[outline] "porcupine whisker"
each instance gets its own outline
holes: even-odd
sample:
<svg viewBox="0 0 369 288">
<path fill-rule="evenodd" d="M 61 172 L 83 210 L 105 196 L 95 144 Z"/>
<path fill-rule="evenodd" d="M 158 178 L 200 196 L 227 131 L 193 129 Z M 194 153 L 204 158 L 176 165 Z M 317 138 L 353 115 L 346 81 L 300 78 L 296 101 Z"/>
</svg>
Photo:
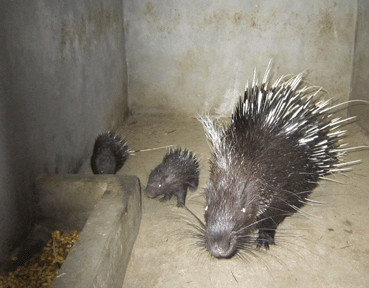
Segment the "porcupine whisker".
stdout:
<svg viewBox="0 0 369 288">
<path fill-rule="evenodd" d="M 319 179 L 329 181 L 335 183 L 337 183 L 343 185 L 347 185 L 349 184 L 336 180 L 326 177 L 321 176 L 320 178 L 319 176 Z"/>
<path fill-rule="evenodd" d="M 278 233 L 278 241 L 289 242 L 287 241 L 293 238 L 303 238 L 306 236 L 299 234 L 296 233 L 296 229 L 292 229 L 280 228 L 278 231 L 281 233 Z M 309 231 L 309 229 L 306 229 L 306 231 Z"/>
<path fill-rule="evenodd" d="M 203 195 L 199 194 L 192 194 L 188 196 L 187 204 L 191 204 L 191 206 L 193 205 L 198 206 L 204 207 L 204 203 L 203 199 L 199 199 L 200 197 L 203 198 Z"/>
<path fill-rule="evenodd" d="M 309 190 L 304 190 L 304 191 L 297 192 L 296 194 L 304 194 L 312 192 Z M 288 191 L 288 190 L 287 189 L 287 191 Z M 292 192 L 291 191 L 291 193 L 292 193 Z M 300 196 L 300 198 L 301 198 L 301 197 Z"/>
<path fill-rule="evenodd" d="M 185 205 L 184 204 L 184 208 L 196 219 L 201 226 L 202 228 L 206 229 L 206 225 L 202 222 L 200 218 L 199 218 Z"/>
<path fill-rule="evenodd" d="M 238 258 L 237 259 L 244 263 L 246 263 L 248 264 L 252 262 L 252 259 L 257 259 L 259 255 L 256 255 L 251 249 L 247 249 L 248 248 L 244 249 L 239 249 L 237 253 L 234 255 Z M 252 270 L 254 270 L 253 266 L 250 266 Z"/>
<path fill-rule="evenodd" d="M 196 239 L 196 241 L 195 242 L 191 242 L 190 245 L 191 246 L 195 245 L 196 246 L 201 246 L 199 247 L 205 246 L 205 240 L 202 236 L 201 238 L 202 235 L 198 233 L 196 233 L 189 229 L 188 229 L 183 232 L 186 232 L 182 235 L 188 236 L 188 238 L 192 239 Z"/>
<path fill-rule="evenodd" d="M 305 197 L 306 198 L 302 198 L 298 200 L 299 202 L 305 204 L 303 205 L 316 206 L 327 204 L 328 203 L 324 202 L 313 200 L 310 199 Z"/>
<path fill-rule="evenodd" d="M 245 249 L 243 250 L 249 249 L 253 249 L 255 245 L 256 237 L 254 237 L 250 235 L 245 235 L 247 236 L 241 236 L 237 237 L 237 241 L 238 239 L 236 246 L 237 249 Z"/>
<path fill-rule="evenodd" d="M 293 235 L 292 236 L 299 239 L 298 241 L 287 241 L 291 239 L 291 236 L 287 238 L 281 239 L 280 240 L 280 235 L 278 235 L 278 239 L 275 241 L 278 241 L 278 246 L 279 246 L 293 254 L 296 255 L 303 260 L 305 259 L 306 255 L 305 253 L 307 252 L 312 254 L 317 255 L 317 254 L 312 253 L 312 250 L 298 243 L 302 240 L 306 241 L 306 237 Z M 279 263 L 280 264 L 285 267 L 285 263 L 283 262 L 279 262 L 279 260 L 277 256 L 276 259 Z M 298 249 L 292 249 L 292 247 L 296 247 Z M 301 253 L 301 250 L 304 250 L 304 253 Z"/>
<path fill-rule="evenodd" d="M 197 231 L 201 233 L 205 232 L 205 228 L 195 223 L 190 221 L 190 220 L 183 216 L 182 219 L 182 221 L 186 223 L 188 225 L 192 227 Z"/>
<path fill-rule="evenodd" d="M 313 214 L 309 213 L 308 213 L 305 211 L 293 205 L 290 205 L 291 208 L 295 209 L 295 211 L 300 213 L 302 215 L 311 220 L 311 219 L 315 219 L 319 217 Z"/>
<path fill-rule="evenodd" d="M 290 211 L 286 210 L 272 206 L 268 206 L 267 208 L 274 211 L 283 212 L 281 213 L 276 215 L 276 216 L 278 215 L 289 216 L 293 213 Z M 267 217 L 265 220 L 268 219 Z"/>
<path fill-rule="evenodd" d="M 306 199 L 304 200 L 298 200 L 299 202 L 305 205 L 312 206 L 312 207 L 319 206 L 323 205 L 324 204 L 328 204 L 326 203 L 316 201 L 316 203 L 312 203 L 308 201 L 306 201 Z"/>
<path fill-rule="evenodd" d="M 297 212 L 298 212 L 304 216 L 308 218 L 310 218 L 306 216 L 311 216 L 311 217 L 315 218 L 318 216 L 310 214 L 306 212 L 305 212 L 296 206 L 294 205 L 289 204 L 288 202 L 282 199 L 278 198 L 276 199 L 278 199 L 283 203 L 290 207 Z M 293 214 L 290 211 L 279 208 L 272 206 L 267 207 L 276 211 L 285 212 L 283 213 L 286 213 L 281 215 L 288 215 L 286 216 Z"/>
<path fill-rule="evenodd" d="M 240 230 L 236 232 L 236 234 L 235 234 L 238 239 L 242 239 L 242 243 L 239 244 L 254 244 L 254 242 L 256 239 L 255 235 L 253 234 L 255 233 L 250 234 L 246 234 L 240 233 L 242 234 L 238 234 L 237 233 L 242 230 Z M 249 226 L 255 225 L 257 224 L 253 223 L 252 225 Z"/>
<path fill-rule="evenodd" d="M 191 234 L 188 233 L 189 238 L 193 239 L 197 239 L 196 240 L 195 242 L 191 242 L 190 245 L 191 246 L 196 246 L 202 250 L 202 251 L 206 251 L 206 245 L 205 238 L 200 238 L 200 235 L 195 235 L 195 236 Z"/>
<path fill-rule="evenodd" d="M 187 229 L 183 231 L 184 233 L 182 234 L 186 236 L 190 236 L 189 238 L 198 240 L 193 243 L 191 241 L 191 245 L 196 244 L 196 245 L 198 244 L 202 244 L 204 241 L 204 239 L 200 233 L 195 231 L 191 229 Z"/>
<path fill-rule="evenodd" d="M 251 249 L 254 247 L 248 245 L 244 245 L 246 246 L 238 247 L 237 246 L 238 250 L 236 254 L 241 260 L 245 261 L 250 262 L 250 259 L 246 256 L 251 256 L 255 259 L 258 259 L 259 257 L 260 256 Z M 243 253 L 246 251 L 247 251 L 247 253 Z"/>
<path fill-rule="evenodd" d="M 255 253 L 254 250 L 251 249 L 239 249 L 237 252 L 237 254 L 239 254 L 243 256 L 244 257 L 251 256 L 264 266 L 267 270 L 269 274 L 273 276 L 273 272 L 266 261 L 263 257 L 260 257 L 260 253 L 264 253 L 264 251 L 260 249 L 256 250 L 258 253 Z M 276 260 L 281 264 L 282 264 L 278 258 L 270 254 L 267 256 L 272 257 Z M 249 260 L 250 262 L 252 261 L 250 260 Z M 247 248 L 249 248 L 248 246 Z"/>
<path fill-rule="evenodd" d="M 281 265 L 286 268 L 286 264 L 280 259 L 276 256 L 272 254 L 266 254 L 269 256 L 267 257 L 271 257 L 275 260 Z M 266 262 L 263 262 L 263 265 L 266 267 L 269 272 L 269 273 L 273 273 L 273 270 L 272 272 Z M 261 247 L 257 250 L 260 254 L 260 252 L 264 253 L 268 250 L 270 249 L 266 248 L 268 249 L 260 249 Z M 261 257 L 259 258 L 257 259 L 259 260 L 263 258 Z M 262 240 L 266 240 L 268 239 L 264 239 Z"/>
<path fill-rule="evenodd" d="M 299 200 L 304 199 L 299 195 L 301 194 L 305 194 L 311 192 L 308 190 L 302 191 L 295 193 L 293 193 L 293 192 L 286 189 L 285 189 L 282 191 L 288 194 L 293 197 L 295 197 Z M 282 198 L 278 196 L 273 196 L 277 199 L 284 203 L 286 203 L 286 201 Z"/>
<path fill-rule="evenodd" d="M 248 225 L 244 226 L 236 231 L 237 235 L 240 233 L 241 233 L 245 230 L 246 230 L 251 227 L 254 226 L 259 223 L 264 221 L 268 219 L 267 216 L 266 218 L 260 219 Z"/>
<path fill-rule="evenodd" d="M 250 263 L 250 261 L 247 256 L 251 255 L 249 254 L 251 253 L 241 253 L 241 251 L 238 251 L 235 255 L 241 262 Z M 240 249 L 238 250 L 242 250 L 244 249 Z"/>
<path fill-rule="evenodd" d="M 299 199 L 302 199 L 300 195 L 301 194 L 307 193 L 311 192 L 309 190 L 301 191 L 296 193 L 295 191 L 295 193 L 286 189 L 282 190 L 290 195 L 290 196 L 295 197 Z M 279 198 L 281 197 L 276 198 L 281 200 L 283 200 Z"/>
<path fill-rule="evenodd" d="M 190 248 L 194 248 L 201 252 L 205 252 L 206 251 L 205 240 L 200 238 L 201 237 L 194 237 L 192 233 L 191 232 L 190 234 L 191 230 L 187 230 L 185 234 L 183 235 L 188 236 L 189 236 L 190 239 L 197 239 L 196 241 L 192 241 L 186 244 L 186 246 Z M 202 253 L 201 254 L 207 255 L 209 254 Z M 181 239 L 183 240 L 184 238 L 182 237 Z"/>
<path fill-rule="evenodd" d="M 185 229 L 184 234 L 185 235 L 190 236 L 190 238 L 193 238 L 198 240 L 194 243 L 197 245 L 198 244 L 205 244 L 205 230 L 197 224 L 192 222 L 185 218 L 181 219 L 185 222 L 185 224 L 189 226 L 191 228 Z M 180 231 L 180 234 L 183 235 L 182 231 Z"/>
<path fill-rule="evenodd" d="M 204 251 L 208 250 L 206 248 L 206 244 L 205 239 L 203 239 L 199 237 L 194 237 L 193 235 L 189 234 L 187 235 L 191 236 L 189 238 L 193 239 L 197 239 L 197 241 L 192 242 L 188 245 L 191 247 L 196 247 L 200 249 L 200 251 Z"/>
<path fill-rule="evenodd" d="M 344 177 L 351 179 L 352 179 L 352 176 L 348 175 L 344 173 L 338 173 L 340 172 L 334 174 L 337 174 Z M 346 184 L 345 182 L 344 186 Z M 348 183 L 347 185 L 349 185 Z"/>
<path fill-rule="evenodd" d="M 308 202 L 317 203 L 315 204 L 320 204 L 324 205 L 325 204 L 329 204 L 327 202 L 323 202 L 315 200 L 308 198 L 306 198 L 304 199 Z"/>
<path fill-rule="evenodd" d="M 242 252 L 242 255 L 244 258 L 243 262 L 247 263 L 251 263 L 252 260 L 253 259 L 254 259 L 258 261 L 258 263 L 259 263 L 265 267 L 265 268 L 272 277 L 273 279 L 273 272 L 270 268 L 265 260 L 259 255 L 255 253 L 250 249 L 246 250 L 242 250 L 239 252 Z M 250 265 L 251 269 L 255 272 L 252 273 L 257 273 L 256 268 L 253 267 L 253 265 Z M 247 257 L 245 256 L 252 256 L 252 258 L 252 259 L 249 259 L 245 258 Z M 260 253 L 260 251 L 257 252 Z M 250 255 L 247 255 L 248 254 Z"/>
<path fill-rule="evenodd" d="M 201 229 L 201 227 L 200 227 L 195 224 L 188 223 L 188 225 L 190 225 L 194 230 L 189 229 L 188 231 L 193 231 L 192 236 L 202 241 L 202 243 L 205 239 L 205 237 L 204 236 L 206 231 Z"/>
</svg>

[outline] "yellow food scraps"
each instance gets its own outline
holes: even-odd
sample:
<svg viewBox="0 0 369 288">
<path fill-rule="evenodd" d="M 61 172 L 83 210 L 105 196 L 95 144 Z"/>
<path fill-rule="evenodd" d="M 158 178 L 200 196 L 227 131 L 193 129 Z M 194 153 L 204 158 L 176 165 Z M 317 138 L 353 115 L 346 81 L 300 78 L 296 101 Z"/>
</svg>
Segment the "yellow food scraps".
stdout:
<svg viewBox="0 0 369 288">
<path fill-rule="evenodd" d="M 31 288 L 50 287 L 52 283 L 58 274 L 60 267 L 66 258 L 71 248 L 76 242 L 79 235 L 77 231 L 70 233 L 63 233 L 58 230 L 56 230 L 51 233 L 51 237 L 40 253 L 35 254 L 34 256 L 23 265 L 18 267 L 15 271 L 10 272 L 6 275 L 0 275 L 0 287 L 9 288 L 20 288 L 24 287 Z"/>
</svg>

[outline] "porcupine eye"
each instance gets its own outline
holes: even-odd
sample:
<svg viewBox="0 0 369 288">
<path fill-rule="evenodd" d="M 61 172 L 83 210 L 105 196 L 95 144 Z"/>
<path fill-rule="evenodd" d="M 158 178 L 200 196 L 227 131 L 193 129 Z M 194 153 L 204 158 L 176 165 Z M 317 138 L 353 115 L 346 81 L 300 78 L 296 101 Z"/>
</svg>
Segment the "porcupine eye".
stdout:
<svg viewBox="0 0 369 288">
<path fill-rule="evenodd" d="M 209 209 L 208 205 L 206 205 L 204 211 L 204 215 L 206 223 L 208 220 L 208 209 Z"/>
</svg>

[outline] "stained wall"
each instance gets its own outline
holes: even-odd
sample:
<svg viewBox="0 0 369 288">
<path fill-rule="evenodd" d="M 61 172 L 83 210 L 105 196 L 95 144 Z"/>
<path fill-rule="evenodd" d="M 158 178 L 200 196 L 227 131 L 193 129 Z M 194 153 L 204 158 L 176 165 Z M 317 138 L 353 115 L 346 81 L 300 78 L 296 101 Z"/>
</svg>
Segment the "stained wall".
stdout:
<svg viewBox="0 0 369 288">
<path fill-rule="evenodd" d="M 252 79 L 254 66 L 258 69 L 261 77 L 270 58 L 274 63 L 272 79 L 284 74 L 306 71 L 308 80 L 314 85 L 322 86 L 336 99 L 347 100 L 349 92 L 352 66 L 353 44 L 355 37 L 356 1 L 301 1 L 275 0 L 259 1 L 255 0 L 209 1 L 164 1 L 154 0 L 142 1 L 126 0 L 124 4 L 124 15 L 129 79 L 128 92 L 132 111 L 139 113 L 170 111 L 192 115 L 210 109 L 221 114 L 229 112 L 232 102 L 243 90 L 247 80 Z"/>
<path fill-rule="evenodd" d="M 33 213 L 32 180 L 42 173 L 77 173 L 90 154 L 94 139 L 98 133 L 106 129 L 110 129 L 124 120 L 128 110 L 126 83 L 126 73 L 122 1 L 113 0 L 65 1 L 51 1 L 47 0 L 25 1 L 1 1 L 0 8 L 1 43 L 0 48 L 0 95 L 1 99 L 0 146 L 0 244 L 0 265 L 5 263 L 9 252 L 26 234 L 32 222 Z"/>
<path fill-rule="evenodd" d="M 350 100 L 364 100 L 369 102 L 369 20 L 368 16 L 369 10 L 369 1 L 365 0 L 359 0 L 358 2 L 356 30 L 355 31 L 355 40 L 353 58 L 353 63 L 352 78 L 350 94 Z M 369 104 L 362 104 L 353 102 L 349 107 L 350 114 L 357 116 L 357 121 L 365 130 L 369 132 Z"/>
</svg>

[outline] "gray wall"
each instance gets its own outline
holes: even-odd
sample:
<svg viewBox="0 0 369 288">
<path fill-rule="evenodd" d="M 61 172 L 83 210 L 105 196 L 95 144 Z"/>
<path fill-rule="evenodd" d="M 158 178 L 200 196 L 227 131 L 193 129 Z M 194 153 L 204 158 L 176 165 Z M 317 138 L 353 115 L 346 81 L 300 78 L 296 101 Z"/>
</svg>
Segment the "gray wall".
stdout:
<svg viewBox="0 0 369 288">
<path fill-rule="evenodd" d="M 47 0 L 25 1 L 1 1 L 0 8 L 0 68 L 0 114 L 0 172 L 2 176 L 0 182 L 0 264 L 4 262 L 10 249 L 28 229 L 32 219 L 32 179 L 41 173 L 70 173 L 77 172 L 90 155 L 94 139 L 98 132 L 112 128 L 122 122 L 128 110 L 123 22 L 123 1 L 113 0 L 56 1 Z"/>
<path fill-rule="evenodd" d="M 229 99 L 233 99 L 243 91 L 246 80 L 252 78 L 253 68 L 257 67 L 261 75 L 271 57 L 274 62 L 274 77 L 289 73 L 296 73 L 306 69 L 310 72 L 307 79 L 315 85 L 324 86 L 335 99 L 347 100 L 350 85 L 357 2 L 344 0 L 330 1 L 249 0 L 215 1 L 184 1 L 154 0 L 146 1 L 126 0 L 124 3 L 129 82 L 128 91 L 132 110 L 141 113 L 151 112 L 174 111 L 193 115 L 211 108 L 222 114 L 229 106 Z"/>
<path fill-rule="evenodd" d="M 352 75 L 352 88 L 350 96 L 350 100 L 362 99 L 363 100 L 369 101 L 369 16 L 369 0 L 358 0 L 358 9 L 356 33 L 354 55 L 354 63 Z M 367 131 L 369 131 L 369 105 L 360 104 L 358 105 L 350 105 L 349 110 L 351 115 L 357 115 L 358 123 Z"/>
</svg>

